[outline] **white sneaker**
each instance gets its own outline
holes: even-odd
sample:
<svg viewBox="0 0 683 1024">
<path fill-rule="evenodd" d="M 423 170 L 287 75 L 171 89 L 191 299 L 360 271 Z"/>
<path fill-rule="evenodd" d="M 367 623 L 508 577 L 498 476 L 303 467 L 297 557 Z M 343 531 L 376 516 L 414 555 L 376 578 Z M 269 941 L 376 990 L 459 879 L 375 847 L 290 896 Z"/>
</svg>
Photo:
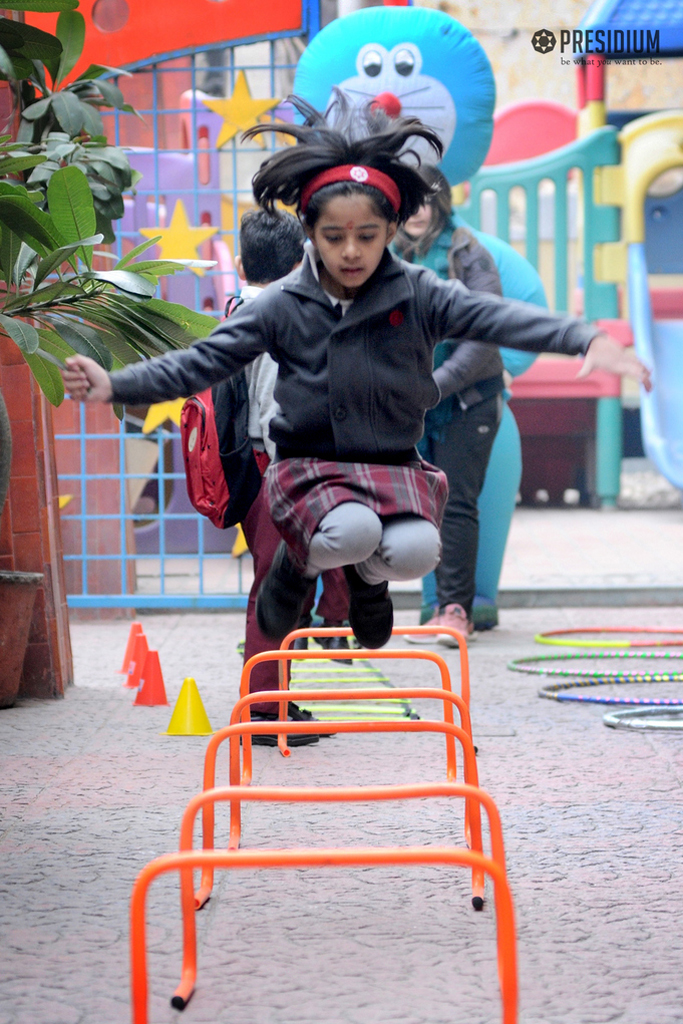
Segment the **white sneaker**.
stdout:
<svg viewBox="0 0 683 1024">
<path fill-rule="evenodd" d="M 405 636 L 405 640 L 409 643 L 423 646 L 436 644 L 438 637 L 438 633 L 417 633 L 415 634 L 409 634 Z M 441 615 L 437 612 L 429 621 L 423 624 L 425 626 L 439 626 L 441 619 Z"/>
<path fill-rule="evenodd" d="M 467 617 L 463 607 L 458 604 L 447 605 L 439 617 L 439 625 L 454 629 L 461 633 L 465 638 L 468 644 L 473 642 L 477 639 L 473 624 Z M 458 648 L 457 639 L 449 634 L 439 634 L 437 643 L 452 648 Z"/>
</svg>

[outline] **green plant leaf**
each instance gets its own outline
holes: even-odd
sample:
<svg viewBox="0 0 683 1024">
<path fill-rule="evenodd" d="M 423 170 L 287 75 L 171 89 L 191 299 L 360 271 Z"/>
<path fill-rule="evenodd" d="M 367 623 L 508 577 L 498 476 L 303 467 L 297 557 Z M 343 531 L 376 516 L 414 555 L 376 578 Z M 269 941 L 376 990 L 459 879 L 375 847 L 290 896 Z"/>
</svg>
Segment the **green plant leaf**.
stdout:
<svg viewBox="0 0 683 1024">
<path fill-rule="evenodd" d="M 24 352 L 23 356 L 29 367 L 41 390 L 49 402 L 54 406 L 59 406 L 64 398 L 64 387 L 60 369 L 39 353 L 31 354 Z"/>
<path fill-rule="evenodd" d="M 114 244 L 116 241 L 116 237 L 113 230 L 110 217 L 108 218 L 99 212 L 96 207 L 95 211 L 96 215 L 96 223 L 97 231 L 103 235 L 103 240 L 105 244 Z"/>
<path fill-rule="evenodd" d="M 48 96 L 28 106 L 22 110 L 22 119 L 33 122 L 48 112 L 53 99 L 53 96 Z"/>
<path fill-rule="evenodd" d="M 8 290 L 11 288 L 14 270 L 21 247 L 21 241 L 17 235 L 5 225 L 2 230 L 2 234 L 0 238 L 0 265 L 2 269 L 4 279 Z"/>
<path fill-rule="evenodd" d="M 41 261 L 37 269 L 34 284 L 34 291 L 48 275 L 54 271 L 63 263 L 70 259 L 77 250 L 82 246 L 87 247 L 91 247 L 102 242 L 102 234 L 97 234 L 86 238 L 82 239 L 75 243 L 71 243 L 66 246 L 62 246 L 49 256 Z"/>
<path fill-rule="evenodd" d="M 99 156 L 113 166 L 118 168 L 123 171 L 130 171 L 130 165 L 127 155 L 120 149 L 110 146 L 106 146 L 101 149 Z"/>
<path fill-rule="evenodd" d="M 0 45 L 0 73 L 7 78 L 14 78 L 14 66 L 7 52 L 4 47 Z"/>
<path fill-rule="evenodd" d="M 98 79 L 96 83 L 97 88 L 100 92 L 102 98 L 107 105 L 117 109 L 122 110 L 126 102 L 123 94 L 120 89 L 114 82 L 103 79 Z"/>
<path fill-rule="evenodd" d="M 17 80 L 26 80 L 30 78 L 33 73 L 34 68 L 31 59 L 17 52 L 12 52 L 10 55 L 14 71 L 13 77 Z"/>
<path fill-rule="evenodd" d="M 79 0 L 3 0 L 3 9 L 35 12 L 44 13 L 49 13 L 72 10 L 78 7 Z"/>
<path fill-rule="evenodd" d="M 55 172 L 60 169 L 60 164 L 52 160 L 47 160 L 33 171 L 28 180 L 29 183 L 34 186 L 47 183 Z M 43 201 L 45 197 L 41 191 L 40 200 Z"/>
<path fill-rule="evenodd" d="M 81 103 L 83 118 L 83 130 L 93 137 L 104 131 L 104 127 L 102 119 L 97 109 L 87 102 Z"/>
<path fill-rule="evenodd" d="M 0 194 L 5 195 L 22 195 L 28 197 L 28 192 L 22 184 L 18 182 L 6 182 L 0 181 Z"/>
<path fill-rule="evenodd" d="M 17 173 L 37 166 L 47 161 L 47 158 L 42 155 L 33 155 L 35 156 L 15 157 L 10 157 L 4 160 L 0 160 L 0 175 L 4 176 L 10 174 Z"/>
<path fill-rule="evenodd" d="M 132 314 L 127 304 L 138 305 L 132 300 L 127 300 L 122 296 L 105 293 L 98 296 L 96 300 L 87 303 L 87 316 L 94 322 L 103 322 L 125 338 L 126 343 L 145 356 L 162 354 L 178 345 L 168 345 L 158 333 L 152 333 Z"/>
<path fill-rule="evenodd" d="M 115 269 L 121 269 L 144 252 L 155 245 L 163 237 L 160 235 L 147 240 L 145 240 L 139 244 L 122 257 Z"/>
<path fill-rule="evenodd" d="M 85 20 L 82 14 L 75 10 L 66 10 L 61 13 L 57 19 L 56 34 L 62 45 L 62 52 L 55 84 L 59 84 L 73 69 L 81 56 L 85 40 Z"/>
<path fill-rule="evenodd" d="M 107 370 L 111 369 L 112 361 L 111 354 L 102 342 L 98 333 L 91 327 L 77 321 L 66 319 L 62 316 L 48 316 L 49 321 L 60 336 L 77 352 L 92 358 Z"/>
<path fill-rule="evenodd" d="M 52 102 L 52 112 L 61 126 L 72 138 L 78 135 L 83 127 L 84 119 L 83 106 L 74 94 L 66 90 L 64 90 L 54 95 Z"/>
<path fill-rule="evenodd" d="M 33 59 L 32 61 L 34 69 L 32 79 L 36 81 L 44 95 L 48 95 L 49 91 L 46 83 L 45 70 L 45 65 L 40 60 Z"/>
<path fill-rule="evenodd" d="M 101 339 L 114 358 L 114 362 L 123 365 L 139 361 L 144 357 L 144 353 L 121 332 L 114 325 L 113 318 L 100 315 L 100 310 L 93 311 L 89 308 L 86 315 L 88 319 L 97 324 Z"/>
<path fill-rule="evenodd" d="M 140 273 L 151 274 L 160 276 L 171 275 L 185 270 L 192 267 L 203 267 L 207 268 L 216 266 L 216 261 L 184 260 L 179 259 L 177 260 L 156 260 L 142 261 L 135 263 L 129 263 L 127 269 L 136 273 Z"/>
<path fill-rule="evenodd" d="M 176 323 L 157 314 L 148 308 L 150 303 L 134 303 L 124 297 L 118 297 L 118 304 L 135 323 L 151 333 L 153 337 L 161 338 L 165 344 L 166 348 L 186 348 L 195 340 L 194 335 L 189 333 L 181 326 Z"/>
<path fill-rule="evenodd" d="M 68 166 L 57 170 L 50 179 L 47 189 L 48 207 L 52 215 L 56 227 L 68 244 L 96 235 L 97 224 L 91 190 L 85 175 L 78 167 Z M 89 268 L 91 265 L 91 249 L 85 246 L 80 249 L 80 256 Z"/>
<path fill-rule="evenodd" d="M 39 348 L 39 337 L 35 328 L 22 320 L 9 317 L 0 313 L 0 328 L 10 337 L 11 337 L 22 351 L 29 354 L 33 353 Z"/>
<path fill-rule="evenodd" d="M 217 321 L 212 317 L 193 311 L 182 305 L 159 299 L 152 298 L 145 304 L 145 308 L 149 308 L 163 317 L 183 327 L 195 338 L 205 338 L 217 327 Z"/>
<path fill-rule="evenodd" d="M 40 341 L 40 348 L 54 355 L 62 361 L 74 354 L 74 350 L 53 330 L 38 328 L 38 333 Z"/>
<path fill-rule="evenodd" d="M 16 296 L 5 307 L 6 312 L 24 311 L 19 315 L 37 315 L 43 312 L 41 306 L 48 303 L 54 304 L 57 299 L 61 300 L 74 295 L 83 295 L 82 289 L 62 280 L 42 285 L 36 292 Z"/>
<path fill-rule="evenodd" d="M 82 279 L 103 281 L 126 293 L 143 298 L 151 297 L 155 293 L 156 287 L 148 281 L 134 273 L 127 270 L 112 270 L 110 271 L 91 271 L 81 275 Z"/>
<path fill-rule="evenodd" d="M 95 79 L 106 73 L 110 73 L 118 75 L 123 75 L 127 77 L 132 77 L 132 73 L 124 69 L 98 64 L 91 64 L 78 78 L 76 81 Z"/>
<path fill-rule="evenodd" d="M 13 27 L 22 38 L 21 55 L 31 60 L 45 61 L 61 55 L 62 45 L 57 37 L 41 30 L 30 24 L 22 22 L 12 22 Z"/>
<path fill-rule="evenodd" d="M 51 217 L 42 211 L 38 210 L 32 202 L 27 197 L 19 195 L 0 195 L 0 223 L 5 224 L 33 249 L 42 256 L 64 244 L 65 240 L 58 232 Z"/>
<path fill-rule="evenodd" d="M 13 281 L 17 288 L 19 288 L 28 269 L 38 255 L 34 249 L 22 241 L 19 251 L 19 254 L 14 268 Z"/>
<path fill-rule="evenodd" d="M 93 180 L 93 196 L 95 203 L 95 207 L 99 212 L 110 220 L 118 220 L 123 216 L 125 211 L 123 199 L 121 194 L 113 195 L 109 194 L 108 199 L 100 199 L 96 193 L 94 186 L 96 184 Z"/>
<path fill-rule="evenodd" d="M 23 44 L 23 38 L 14 27 L 16 23 L 7 18 L 3 17 L 0 20 L 0 43 L 8 50 L 15 50 L 20 48 Z"/>
</svg>

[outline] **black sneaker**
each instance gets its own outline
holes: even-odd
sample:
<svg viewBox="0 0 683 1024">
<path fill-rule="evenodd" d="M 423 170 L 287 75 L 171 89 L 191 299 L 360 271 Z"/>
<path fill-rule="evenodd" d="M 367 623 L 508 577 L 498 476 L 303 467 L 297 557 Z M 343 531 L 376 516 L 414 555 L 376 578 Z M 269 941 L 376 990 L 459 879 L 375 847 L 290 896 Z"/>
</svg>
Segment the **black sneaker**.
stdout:
<svg viewBox="0 0 683 1024">
<path fill-rule="evenodd" d="M 317 641 L 323 649 L 328 651 L 349 650 L 348 638 L 344 636 L 322 636 L 317 638 Z M 352 659 L 335 659 L 335 664 L 348 665 L 353 665 Z"/>
<path fill-rule="evenodd" d="M 350 596 L 349 623 L 357 640 L 362 647 L 376 649 L 384 646 L 391 639 L 393 624 L 393 606 L 388 593 L 388 582 L 372 585 L 366 583 L 360 576 L 354 566 L 344 566 L 344 572 L 349 586 Z"/>
<path fill-rule="evenodd" d="M 317 721 L 312 713 L 301 708 L 293 702 L 287 702 L 288 713 L 287 717 L 288 721 Z M 319 742 L 320 734 L 294 734 L 287 737 L 287 745 L 291 747 L 309 745 Z M 252 745 L 274 747 L 278 745 L 278 734 L 253 734 L 252 739 Z M 273 722 L 278 721 L 278 714 L 252 711 L 251 716 L 251 722 Z"/>
<path fill-rule="evenodd" d="M 308 650 L 308 637 L 298 637 L 293 641 L 292 648 L 295 650 Z"/>
<path fill-rule="evenodd" d="M 289 558 L 284 539 L 278 547 L 269 570 L 259 589 L 256 601 L 256 617 L 259 628 L 268 637 L 279 643 L 288 633 L 297 628 L 304 603 L 311 589 L 315 584 L 315 580 L 306 578 L 294 567 Z"/>
</svg>

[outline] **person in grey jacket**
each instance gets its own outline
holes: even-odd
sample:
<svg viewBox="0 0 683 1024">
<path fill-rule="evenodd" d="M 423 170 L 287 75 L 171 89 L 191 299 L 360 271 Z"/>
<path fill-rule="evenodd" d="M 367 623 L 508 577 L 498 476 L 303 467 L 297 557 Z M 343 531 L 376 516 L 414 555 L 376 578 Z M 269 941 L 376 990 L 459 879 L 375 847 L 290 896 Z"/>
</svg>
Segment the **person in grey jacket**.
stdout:
<svg viewBox="0 0 683 1024">
<path fill-rule="evenodd" d="M 434 378 L 441 393 L 441 402 L 425 416 L 425 433 L 419 445 L 420 453 L 446 473 L 450 490 L 441 529 L 442 557 L 436 571 L 437 609 L 427 625 L 452 628 L 475 640 L 472 620 L 479 535 L 478 503 L 502 414 L 503 364 L 499 350 L 480 341 L 440 342 L 434 349 Z M 430 268 L 442 278 L 460 280 L 472 291 L 502 295 L 500 276 L 490 253 L 465 226 L 453 226 L 450 184 L 435 166 L 422 167 L 422 174 L 435 189 L 428 203 L 400 228 L 393 246 L 403 259 Z M 457 643 L 450 633 L 408 636 L 410 643 L 438 642 L 448 646 Z"/>
<path fill-rule="evenodd" d="M 398 226 L 421 207 L 431 192 L 414 163 L 401 156 L 415 137 L 424 138 L 440 157 L 440 138 L 416 118 L 391 119 L 369 108 L 357 115 L 340 95 L 333 127 L 306 102 L 292 98 L 306 119 L 304 124 L 257 126 L 245 133 L 248 138 L 271 129 L 292 135 L 299 144 L 270 155 L 252 182 L 257 203 L 270 211 L 278 201 L 297 208 L 314 248 L 297 271 L 269 287 L 191 348 L 130 366 L 110 375 L 86 356 L 70 357 L 64 383 L 72 397 L 88 401 L 151 402 L 191 395 L 233 374 L 266 351 L 279 365 L 275 395 L 280 411 L 269 426 L 278 454 L 266 477 L 271 514 L 284 539 L 257 598 L 259 627 L 277 642 L 295 627 L 312 583 L 322 570 L 343 565 L 351 592 L 349 621 L 362 646 L 380 647 L 390 639 L 393 615 L 387 580 L 419 577 L 436 567 L 440 551 L 439 527 L 447 490 L 444 474 L 420 460 L 414 448 L 422 435 L 425 410 L 439 402 L 440 391 L 432 376 L 432 349 L 442 339 L 467 338 L 529 350 L 586 354 L 582 374 L 599 367 L 648 381 L 648 372 L 636 359 L 587 324 L 492 295 L 472 293 L 458 281 L 442 281 L 426 268 L 408 265 L 388 252 Z"/>
</svg>

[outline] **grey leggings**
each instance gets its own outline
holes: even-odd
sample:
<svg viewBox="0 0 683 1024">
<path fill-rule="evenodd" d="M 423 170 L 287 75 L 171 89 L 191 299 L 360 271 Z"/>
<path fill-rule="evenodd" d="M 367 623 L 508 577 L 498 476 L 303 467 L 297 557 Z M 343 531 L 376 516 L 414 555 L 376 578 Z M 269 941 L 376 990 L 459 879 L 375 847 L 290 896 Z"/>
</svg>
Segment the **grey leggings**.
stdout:
<svg viewBox="0 0 683 1024">
<path fill-rule="evenodd" d="M 364 504 L 346 501 L 326 515 L 311 540 L 306 571 L 306 576 L 315 577 L 322 571 L 345 565 L 354 565 L 362 579 L 373 585 L 388 580 L 416 579 L 433 570 L 439 561 L 441 545 L 439 531 L 431 522 L 419 516 L 407 514 L 381 518 Z"/>
</svg>

